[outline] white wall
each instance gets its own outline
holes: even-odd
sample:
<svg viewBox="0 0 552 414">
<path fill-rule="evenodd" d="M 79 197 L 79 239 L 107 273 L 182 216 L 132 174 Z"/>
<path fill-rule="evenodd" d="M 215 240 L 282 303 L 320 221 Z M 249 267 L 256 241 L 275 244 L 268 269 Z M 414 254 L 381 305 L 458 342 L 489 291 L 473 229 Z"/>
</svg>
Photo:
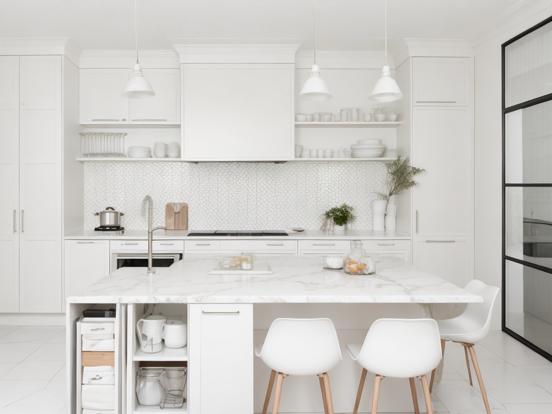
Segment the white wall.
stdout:
<svg viewBox="0 0 552 414">
<path fill-rule="evenodd" d="M 522 8 L 508 18 L 488 37 L 476 46 L 475 51 L 475 202 L 475 276 L 494 285 L 501 285 L 501 237 L 502 233 L 501 212 L 502 147 L 501 116 L 501 44 L 514 36 L 552 15 L 552 0 L 539 0 Z M 498 329 L 500 325 L 500 305 L 494 316 L 494 327 Z"/>
</svg>

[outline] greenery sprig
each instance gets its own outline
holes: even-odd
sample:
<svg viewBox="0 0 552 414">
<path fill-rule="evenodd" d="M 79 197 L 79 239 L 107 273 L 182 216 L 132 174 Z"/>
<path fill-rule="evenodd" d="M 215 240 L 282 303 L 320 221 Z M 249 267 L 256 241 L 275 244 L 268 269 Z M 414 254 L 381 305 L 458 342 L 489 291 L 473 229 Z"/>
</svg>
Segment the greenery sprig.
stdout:
<svg viewBox="0 0 552 414">
<path fill-rule="evenodd" d="M 353 207 L 346 204 L 341 205 L 327 210 L 324 214 L 324 221 L 323 228 L 327 229 L 331 223 L 339 226 L 343 226 L 355 219 L 353 212 Z"/>
<path fill-rule="evenodd" d="M 405 190 L 409 189 L 418 183 L 414 180 L 415 176 L 425 171 L 424 169 L 411 166 L 408 159 L 399 157 L 387 165 L 387 171 L 388 175 L 387 180 L 387 192 L 384 193 L 380 192 L 376 193 L 385 200 L 387 201 L 385 210 L 387 214 L 387 208 L 391 197 L 400 193 Z"/>
</svg>

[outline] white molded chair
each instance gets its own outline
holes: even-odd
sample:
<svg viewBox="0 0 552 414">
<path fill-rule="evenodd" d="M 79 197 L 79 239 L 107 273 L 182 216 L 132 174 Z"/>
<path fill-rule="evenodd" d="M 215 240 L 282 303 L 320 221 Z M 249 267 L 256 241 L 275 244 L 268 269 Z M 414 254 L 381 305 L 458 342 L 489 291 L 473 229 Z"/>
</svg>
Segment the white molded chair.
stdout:
<svg viewBox="0 0 552 414">
<path fill-rule="evenodd" d="M 362 371 L 353 413 L 357 414 L 359 407 L 368 370 L 376 375 L 373 388 L 372 414 L 376 414 L 377 410 L 381 381 L 385 377 L 405 378 L 409 379 L 415 414 L 419 413 L 415 381 L 416 377 L 421 380 L 428 413 L 433 413 L 427 375 L 439 365 L 441 358 L 440 337 L 437 322 L 432 319 L 379 319 L 372 324 L 361 347 L 357 345 L 347 345 L 352 359 L 356 360 L 362 367 Z"/>
<path fill-rule="evenodd" d="M 470 385 L 473 385 L 470 363 L 470 358 L 477 377 L 483 400 L 487 414 L 491 414 L 491 410 L 476 354 L 474 345 L 489 333 L 493 309 L 499 292 L 499 288 L 487 285 L 479 280 L 472 280 L 464 288 L 469 292 L 483 297 L 483 303 L 478 303 L 468 304 L 465 310 L 461 315 L 454 318 L 438 321 L 441 337 L 441 344 L 443 356 L 444 354 L 446 341 L 456 342 L 461 344 L 464 348 L 465 357 Z M 434 381 L 435 369 L 431 374 L 430 390 L 432 390 Z"/>
<path fill-rule="evenodd" d="M 337 365 L 342 357 L 340 346 L 335 328 L 331 320 L 326 318 L 308 319 L 300 319 L 280 318 L 273 321 L 269 329 L 262 348 L 256 351 L 256 355 L 261 358 L 266 365 L 272 369 L 263 408 L 263 414 L 267 413 L 273 386 L 276 380 L 275 395 L 273 405 L 273 413 L 278 414 L 281 395 L 281 391 L 284 378 L 289 375 L 303 376 L 310 375 L 318 375 L 322 394 L 325 414 L 333 414 L 333 406 L 328 371 Z"/>
</svg>

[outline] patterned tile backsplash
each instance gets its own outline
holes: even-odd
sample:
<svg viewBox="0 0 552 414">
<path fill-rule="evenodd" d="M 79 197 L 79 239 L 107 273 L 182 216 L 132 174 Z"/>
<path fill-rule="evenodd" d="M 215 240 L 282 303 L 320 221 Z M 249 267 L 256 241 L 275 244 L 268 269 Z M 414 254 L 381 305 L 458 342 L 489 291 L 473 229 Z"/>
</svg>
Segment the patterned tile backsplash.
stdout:
<svg viewBox="0 0 552 414">
<path fill-rule="evenodd" d="M 195 164 L 175 162 L 134 163 L 130 162 L 86 162 L 84 169 L 84 223 L 86 228 L 92 228 L 98 225 L 98 219 L 92 213 L 102 210 L 107 206 L 112 206 L 125 213 L 123 224 L 127 229 L 140 230 L 146 228 L 146 221 L 141 212 L 142 199 L 148 193 L 154 198 L 154 225 L 164 225 L 164 207 L 167 202 L 183 201 L 189 203 L 189 227 L 193 229 L 283 229 L 297 226 L 309 229 L 318 229 L 322 222 L 321 216 L 326 209 L 345 202 L 354 207 L 357 218 L 353 224 L 354 229 L 371 229 L 371 201 L 376 198 L 375 192 L 384 190 L 386 176 L 384 164 L 359 162 L 273 163 L 203 163 Z"/>
</svg>

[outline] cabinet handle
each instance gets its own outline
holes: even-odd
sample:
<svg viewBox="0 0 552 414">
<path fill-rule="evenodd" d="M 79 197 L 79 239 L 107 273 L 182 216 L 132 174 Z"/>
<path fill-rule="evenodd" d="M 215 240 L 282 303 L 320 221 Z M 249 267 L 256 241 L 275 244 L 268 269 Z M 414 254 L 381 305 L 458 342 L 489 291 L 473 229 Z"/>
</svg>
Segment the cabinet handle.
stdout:
<svg viewBox="0 0 552 414">
<path fill-rule="evenodd" d="M 20 215 L 21 213 L 20 221 L 21 233 L 24 233 L 24 220 L 25 214 L 24 209 L 22 209 Z"/>
<path fill-rule="evenodd" d="M 377 246 L 384 247 L 396 246 L 395 245 L 395 243 L 377 243 Z"/>
<path fill-rule="evenodd" d="M 123 245 L 128 246 L 135 246 L 140 244 L 137 242 L 124 242 Z"/>
<path fill-rule="evenodd" d="M 231 311 L 210 311 L 202 310 L 203 315 L 204 314 L 219 315 L 236 315 L 240 314 L 240 312 L 239 310 Z"/>
<path fill-rule="evenodd" d="M 195 243 L 195 246 L 211 246 L 211 243 Z"/>
<path fill-rule="evenodd" d="M 170 243 L 164 242 L 166 243 L 160 242 L 159 245 L 164 246 L 174 246 L 174 243 Z"/>
<path fill-rule="evenodd" d="M 266 246 L 277 247 L 282 247 L 285 245 L 282 243 L 266 243 Z"/>
<path fill-rule="evenodd" d="M 429 243 L 435 243 L 433 244 L 442 243 L 454 243 L 457 241 L 455 240 L 427 240 L 424 242 Z"/>
<path fill-rule="evenodd" d="M 77 244 L 93 244 L 96 242 L 92 241 L 77 241 Z"/>
<path fill-rule="evenodd" d="M 422 103 L 420 104 L 428 103 L 447 104 L 453 104 L 457 103 L 457 101 L 451 100 L 417 100 L 416 103 Z"/>
<path fill-rule="evenodd" d="M 331 247 L 335 246 L 335 243 L 314 243 L 311 245 L 315 246 L 320 247 Z"/>
<path fill-rule="evenodd" d="M 142 121 L 147 122 L 166 122 L 167 120 L 168 119 L 156 118 L 134 118 L 136 119 L 131 119 L 131 121 L 136 122 Z"/>
<path fill-rule="evenodd" d="M 415 212 L 415 233 L 418 233 L 419 231 L 419 212 L 417 209 Z"/>
<path fill-rule="evenodd" d="M 17 218 L 17 212 L 15 208 L 13 211 L 12 221 L 13 227 L 13 233 L 17 233 L 17 222 L 16 224 Z"/>
<path fill-rule="evenodd" d="M 117 122 L 121 121 L 120 119 L 110 118 L 97 118 L 95 119 L 91 119 L 92 122 Z"/>
</svg>

